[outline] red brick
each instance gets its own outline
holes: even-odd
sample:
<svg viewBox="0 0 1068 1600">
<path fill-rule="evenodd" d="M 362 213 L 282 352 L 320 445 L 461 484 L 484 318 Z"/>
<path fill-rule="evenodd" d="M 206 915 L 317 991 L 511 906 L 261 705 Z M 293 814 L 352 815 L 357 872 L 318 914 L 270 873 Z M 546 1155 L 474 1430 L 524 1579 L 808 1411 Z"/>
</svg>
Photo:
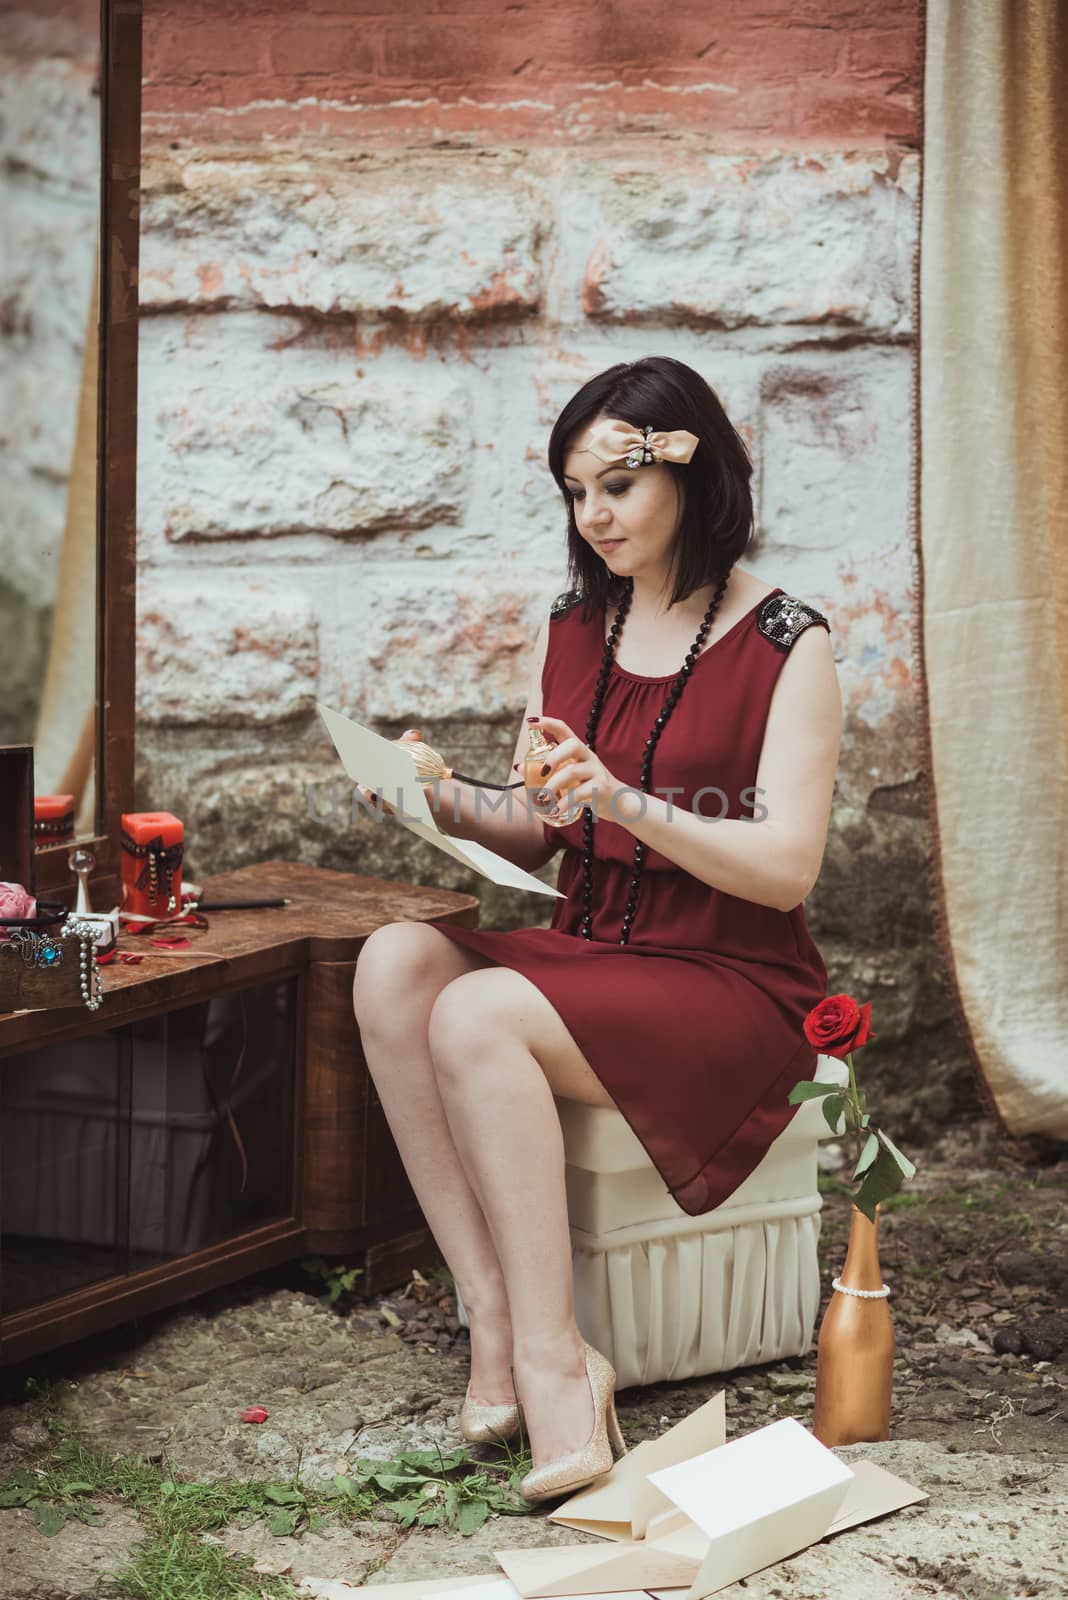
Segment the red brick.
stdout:
<svg viewBox="0 0 1068 1600">
<path fill-rule="evenodd" d="M 361 81 L 375 74 L 381 38 L 378 30 L 363 30 L 352 21 L 342 25 L 311 17 L 299 23 L 288 22 L 273 29 L 269 36 L 269 64 L 283 82 L 289 74 L 299 78 L 309 74 L 335 81 L 346 77 Z"/>
<path fill-rule="evenodd" d="M 918 124 L 917 75 L 919 0 L 716 0 L 680 0 L 669 10 L 621 7 L 610 0 L 544 0 L 522 9 L 504 0 L 412 0 L 390 6 L 377 0 L 312 0 L 297 12 L 288 0 L 145 0 L 147 107 L 153 137 L 182 130 L 199 117 L 198 139 L 212 137 L 212 107 L 236 107 L 262 98 L 276 102 L 227 127 L 227 136 L 326 134 L 330 108 L 295 104 L 310 93 L 340 105 L 359 100 L 363 109 L 347 130 L 379 142 L 414 142 L 455 133 L 536 143 L 693 127 L 725 149 L 786 139 L 796 144 L 912 141 Z M 389 106 L 400 97 L 427 101 L 427 110 Z M 680 92 L 719 82 L 735 92 Z M 581 125 L 569 121 L 578 96 L 583 96 Z M 554 109 L 521 101 L 552 101 Z"/>
</svg>

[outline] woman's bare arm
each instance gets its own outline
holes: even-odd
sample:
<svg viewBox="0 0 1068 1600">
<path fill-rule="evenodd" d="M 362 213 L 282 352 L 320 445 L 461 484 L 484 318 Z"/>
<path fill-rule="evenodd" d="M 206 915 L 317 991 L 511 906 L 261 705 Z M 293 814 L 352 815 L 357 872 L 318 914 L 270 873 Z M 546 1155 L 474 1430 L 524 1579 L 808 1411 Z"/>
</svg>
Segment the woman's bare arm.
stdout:
<svg viewBox="0 0 1068 1600">
<path fill-rule="evenodd" d="M 830 638 L 824 629 L 812 625 L 794 642 L 780 672 L 770 704 L 756 779 L 756 819 L 718 819 L 719 799 L 714 793 L 700 803 L 701 816 L 651 795 L 643 796 L 621 786 L 614 797 L 599 797 L 597 809 L 696 878 L 730 895 L 789 911 L 803 900 L 818 878 L 826 843 L 841 738 L 842 702 Z"/>
</svg>

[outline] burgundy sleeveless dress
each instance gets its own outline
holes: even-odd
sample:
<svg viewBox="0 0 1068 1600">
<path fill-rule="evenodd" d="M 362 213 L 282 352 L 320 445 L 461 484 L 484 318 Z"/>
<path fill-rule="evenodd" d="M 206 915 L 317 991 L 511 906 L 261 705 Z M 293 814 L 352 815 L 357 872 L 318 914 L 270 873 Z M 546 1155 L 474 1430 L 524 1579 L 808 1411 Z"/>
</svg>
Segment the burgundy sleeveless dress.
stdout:
<svg viewBox="0 0 1068 1600">
<path fill-rule="evenodd" d="M 787 913 L 713 889 L 650 847 L 628 945 L 619 944 L 636 839 L 602 807 L 594 831 L 592 941 L 582 938 L 582 813 L 566 826 L 542 830 L 563 852 L 551 927 L 505 931 L 469 930 L 431 921 L 454 942 L 523 974 L 547 996 L 684 1211 L 695 1216 L 720 1205 L 748 1175 L 796 1112 L 786 1099 L 794 1084 L 815 1074 L 816 1053 L 802 1035 L 803 1018 L 826 994 L 827 972 L 799 904 Z M 685 809 L 713 818 L 753 816 L 758 764 L 771 695 L 790 647 L 806 626 L 829 623 L 816 610 L 776 589 L 701 653 L 654 750 L 652 793 Z M 603 656 L 607 631 L 604 608 L 585 621 L 580 597 L 571 590 L 553 603 L 542 683 L 542 713 L 562 719 L 583 739 Z M 638 789 L 642 751 L 676 674 L 650 679 L 612 664 L 594 745 L 602 762 L 621 781 Z"/>
</svg>

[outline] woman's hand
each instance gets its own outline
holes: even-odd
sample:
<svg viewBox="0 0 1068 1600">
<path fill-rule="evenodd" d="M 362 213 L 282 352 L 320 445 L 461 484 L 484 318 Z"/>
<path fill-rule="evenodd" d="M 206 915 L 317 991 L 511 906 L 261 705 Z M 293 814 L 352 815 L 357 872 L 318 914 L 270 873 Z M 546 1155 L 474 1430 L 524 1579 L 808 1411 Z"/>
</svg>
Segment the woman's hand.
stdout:
<svg viewBox="0 0 1068 1600">
<path fill-rule="evenodd" d="M 620 782 L 604 765 L 593 751 L 579 739 L 563 720 L 542 715 L 536 724 L 557 739 L 557 745 L 545 755 L 543 764 L 551 769 L 542 776 L 542 789 L 557 798 L 555 810 L 548 814 L 539 813 L 540 819 L 549 826 L 566 825 L 576 820 L 584 806 L 594 807 L 597 814 L 610 803 L 613 796 L 621 786 Z M 559 767 L 568 762 L 562 773 Z"/>
<path fill-rule="evenodd" d="M 420 742 L 422 738 L 421 731 L 417 729 L 410 729 L 405 731 L 399 739 L 391 742 L 399 744 L 406 742 Z M 356 788 L 359 793 L 369 805 L 373 805 L 379 798 L 376 793 L 365 786 L 357 784 Z M 382 796 L 380 802 L 383 811 L 388 814 L 396 814 L 396 808 Z"/>
</svg>

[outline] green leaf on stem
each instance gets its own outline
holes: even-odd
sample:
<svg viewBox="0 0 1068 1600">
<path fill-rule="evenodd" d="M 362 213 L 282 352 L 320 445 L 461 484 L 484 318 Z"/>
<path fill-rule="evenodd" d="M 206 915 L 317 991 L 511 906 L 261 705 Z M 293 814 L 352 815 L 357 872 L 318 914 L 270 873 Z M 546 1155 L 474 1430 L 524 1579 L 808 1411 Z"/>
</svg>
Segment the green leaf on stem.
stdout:
<svg viewBox="0 0 1068 1600">
<path fill-rule="evenodd" d="M 904 1173 L 893 1156 L 880 1145 L 875 1159 L 865 1175 L 860 1189 L 854 1197 L 853 1203 L 871 1222 L 876 1220 L 876 1206 L 900 1188 L 904 1180 Z"/>
<path fill-rule="evenodd" d="M 839 1132 L 838 1122 L 848 1102 L 847 1097 L 841 1094 L 836 1094 L 824 1098 L 822 1108 L 823 1114 L 831 1132 L 835 1134 Z"/>
<path fill-rule="evenodd" d="M 868 1138 L 852 1175 L 854 1180 L 860 1178 L 868 1169 L 874 1161 L 880 1147 L 879 1142 L 875 1134 L 869 1134 Z"/>
<path fill-rule="evenodd" d="M 881 1128 L 877 1128 L 875 1132 L 881 1144 L 897 1163 L 902 1173 L 904 1179 L 911 1179 L 915 1174 L 917 1169 L 913 1163 L 898 1150 L 889 1137 Z"/>
<path fill-rule="evenodd" d="M 840 1085 L 833 1083 L 825 1083 L 813 1081 L 802 1081 L 795 1085 L 788 1094 L 788 1103 L 796 1105 L 809 1100 L 840 1094 Z"/>
</svg>

